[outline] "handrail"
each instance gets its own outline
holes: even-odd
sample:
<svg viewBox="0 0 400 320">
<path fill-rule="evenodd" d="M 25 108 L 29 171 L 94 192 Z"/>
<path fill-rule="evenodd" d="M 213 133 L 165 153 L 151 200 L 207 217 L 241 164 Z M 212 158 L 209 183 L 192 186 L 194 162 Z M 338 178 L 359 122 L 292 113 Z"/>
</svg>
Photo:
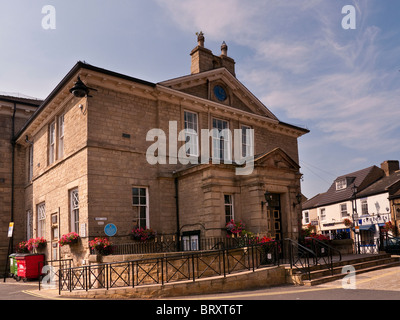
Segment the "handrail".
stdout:
<svg viewBox="0 0 400 320">
<path fill-rule="evenodd" d="M 297 268 L 299 271 L 308 275 L 309 280 L 311 280 L 310 259 L 311 255 L 315 257 L 316 255 L 313 251 L 308 248 L 289 238 L 286 238 L 285 241 L 288 241 L 289 245 L 289 261 L 291 269 L 293 269 L 293 267 Z M 298 256 L 298 260 L 295 260 L 295 256 L 293 252 L 293 247 L 297 247 L 298 251 L 306 255 L 304 256 Z"/>
<path fill-rule="evenodd" d="M 294 239 L 286 238 L 285 241 L 290 241 L 288 242 L 294 243 L 303 250 L 309 252 L 307 253 L 311 254 L 315 256 L 316 255 L 315 252 L 314 252 L 310 249 L 302 245 L 296 241 L 292 240 Z"/>
<path fill-rule="evenodd" d="M 339 257 L 339 261 L 343 260 L 342 259 L 342 255 L 339 249 L 337 249 L 322 241 L 318 239 L 310 237 L 306 237 L 305 239 L 310 239 L 316 242 L 322 246 L 332 251 L 334 251 L 338 252 Z"/>
<path fill-rule="evenodd" d="M 329 265 L 330 269 L 332 276 L 334 273 L 333 260 L 333 256 L 332 252 L 334 251 L 338 252 L 339 256 L 339 261 L 343 260 L 342 259 L 341 251 L 337 249 L 318 239 L 316 239 L 312 237 L 306 237 L 305 240 L 311 240 L 313 248 L 316 253 L 315 262 L 317 266 L 321 258 L 323 260 L 325 265 Z M 327 250 L 327 260 L 325 260 L 325 258 L 322 252 L 321 248 L 323 248 Z"/>
</svg>

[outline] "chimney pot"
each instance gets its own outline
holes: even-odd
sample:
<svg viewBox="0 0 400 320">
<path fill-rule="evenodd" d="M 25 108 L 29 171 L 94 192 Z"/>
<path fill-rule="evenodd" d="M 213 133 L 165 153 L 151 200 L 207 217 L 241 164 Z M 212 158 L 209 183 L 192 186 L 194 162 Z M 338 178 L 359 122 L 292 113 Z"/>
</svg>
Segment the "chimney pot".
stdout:
<svg viewBox="0 0 400 320">
<path fill-rule="evenodd" d="M 221 55 L 223 56 L 227 56 L 228 48 L 228 47 L 225 42 L 224 40 L 221 46 Z"/>
<path fill-rule="evenodd" d="M 381 168 L 384 172 L 386 176 L 388 176 L 399 170 L 399 161 L 397 160 L 386 160 L 388 161 L 384 161 L 381 165 Z"/>
<path fill-rule="evenodd" d="M 205 38 L 203 33 L 201 30 L 200 32 L 195 34 L 199 37 L 197 39 L 198 41 L 198 46 L 203 47 L 204 47 Z"/>
</svg>

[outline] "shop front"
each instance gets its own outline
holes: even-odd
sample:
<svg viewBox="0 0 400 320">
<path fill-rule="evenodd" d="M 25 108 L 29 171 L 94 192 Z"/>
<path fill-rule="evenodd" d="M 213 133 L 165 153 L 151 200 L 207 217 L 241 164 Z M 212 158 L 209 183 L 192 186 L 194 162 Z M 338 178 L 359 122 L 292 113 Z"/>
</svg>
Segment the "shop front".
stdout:
<svg viewBox="0 0 400 320">
<path fill-rule="evenodd" d="M 359 237 L 358 244 L 361 251 L 365 251 L 373 253 L 378 251 L 380 241 L 384 232 L 386 223 L 391 221 L 390 217 L 390 213 L 387 214 L 365 215 L 360 216 L 358 223 L 358 227 Z"/>
</svg>

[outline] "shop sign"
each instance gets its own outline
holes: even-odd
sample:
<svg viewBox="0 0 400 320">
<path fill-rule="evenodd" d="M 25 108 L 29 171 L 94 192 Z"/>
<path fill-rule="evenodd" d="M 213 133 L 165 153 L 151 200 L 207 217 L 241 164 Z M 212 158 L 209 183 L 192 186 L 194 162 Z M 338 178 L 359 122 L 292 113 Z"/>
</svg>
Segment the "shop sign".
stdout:
<svg viewBox="0 0 400 320">
<path fill-rule="evenodd" d="M 365 225 L 374 224 L 383 224 L 390 221 L 390 214 L 378 214 L 380 215 L 376 215 L 370 216 L 360 217 L 359 222 L 359 224 Z"/>
</svg>

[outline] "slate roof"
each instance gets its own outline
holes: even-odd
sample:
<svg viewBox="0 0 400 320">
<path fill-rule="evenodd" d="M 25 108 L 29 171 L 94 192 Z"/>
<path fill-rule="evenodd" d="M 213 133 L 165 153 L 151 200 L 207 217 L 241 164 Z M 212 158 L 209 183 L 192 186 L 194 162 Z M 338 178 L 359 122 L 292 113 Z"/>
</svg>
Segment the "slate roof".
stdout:
<svg viewBox="0 0 400 320">
<path fill-rule="evenodd" d="M 356 195 L 359 197 L 366 197 L 371 195 L 389 192 L 389 195 L 396 195 L 396 194 L 400 195 L 400 171 L 396 171 L 390 175 L 382 178 L 363 190 Z"/>
<path fill-rule="evenodd" d="M 0 100 L 10 102 L 15 102 L 28 105 L 35 107 L 38 107 L 43 101 L 39 99 L 31 98 L 19 97 L 11 95 L 1 94 L 0 95 Z"/>
<path fill-rule="evenodd" d="M 337 177 L 332 184 L 326 193 L 319 194 L 307 201 L 303 203 L 302 209 L 305 210 L 310 209 L 327 205 L 347 201 L 353 198 L 354 188 L 352 187 L 357 186 L 357 197 L 359 197 L 359 194 L 375 182 L 380 179 L 384 176 L 384 171 L 376 166 L 372 166 L 361 170 Z M 345 178 L 347 181 L 347 187 L 342 190 L 336 190 L 336 181 L 340 180 Z"/>
</svg>

